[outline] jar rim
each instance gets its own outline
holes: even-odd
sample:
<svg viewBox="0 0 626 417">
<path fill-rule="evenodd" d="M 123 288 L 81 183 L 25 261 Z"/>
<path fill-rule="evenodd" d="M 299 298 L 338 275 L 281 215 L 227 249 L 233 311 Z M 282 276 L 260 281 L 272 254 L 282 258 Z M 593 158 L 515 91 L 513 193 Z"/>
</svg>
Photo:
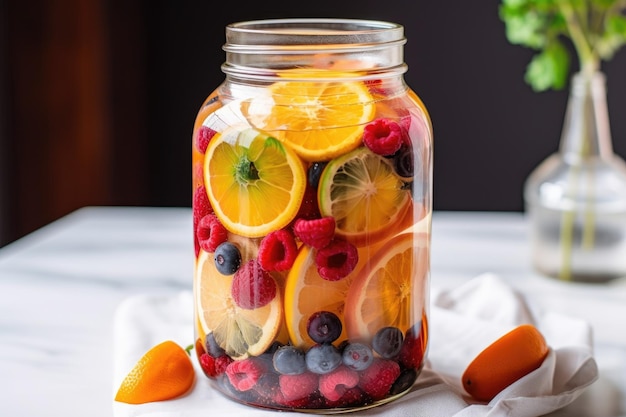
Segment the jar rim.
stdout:
<svg viewBox="0 0 626 417">
<path fill-rule="evenodd" d="M 226 44 L 222 47 L 226 52 L 246 50 L 255 50 L 259 52 L 277 47 L 284 48 L 296 48 L 300 46 L 311 47 L 315 45 L 330 47 L 334 49 L 361 48 L 400 42 L 405 43 L 403 26 L 393 22 L 378 20 L 338 18 L 281 18 L 279 19 L 251 20 L 232 23 L 226 26 Z"/>
</svg>

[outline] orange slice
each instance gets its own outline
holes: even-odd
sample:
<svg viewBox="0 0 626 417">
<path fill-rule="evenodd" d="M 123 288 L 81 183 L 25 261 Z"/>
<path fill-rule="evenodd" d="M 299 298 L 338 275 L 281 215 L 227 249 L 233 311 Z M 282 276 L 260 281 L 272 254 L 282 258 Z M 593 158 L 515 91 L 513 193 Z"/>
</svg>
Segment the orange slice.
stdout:
<svg viewBox="0 0 626 417">
<path fill-rule="evenodd" d="M 345 318 L 349 339 L 371 339 L 380 328 L 390 326 L 396 327 L 404 332 L 421 320 L 426 286 L 426 280 L 429 269 L 429 238 L 427 234 L 404 233 L 396 236 L 385 244 L 359 271 L 352 283 L 346 299 Z"/>
<path fill-rule="evenodd" d="M 233 275 L 223 275 L 217 271 L 212 254 L 201 250 L 198 258 L 195 276 L 195 282 L 196 312 L 200 327 L 200 333 L 205 335 L 212 332 L 218 344 L 234 359 L 242 359 L 250 355 L 256 356 L 264 352 L 281 332 L 283 311 L 280 290 L 274 299 L 262 307 L 250 310 L 240 308 L 233 299 L 231 293 L 231 286 Z"/>
<path fill-rule="evenodd" d="M 345 298 L 352 280 L 352 274 L 338 281 L 329 281 L 324 279 L 318 274 L 315 259 L 316 251 L 311 247 L 303 245 L 288 275 L 285 287 L 285 315 L 287 328 L 291 342 L 296 346 L 302 348 L 308 348 L 316 344 L 307 334 L 307 323 L 310 316 L 314 313 L 320 311 L 328 311 L 334 313 L 343 321 L 343 314 Z M 342 333 L 336 341 L 337 344 L 346 339 L 347 334 L 344 326 Z"/>
<path fill-rule="evenodd" d="M 357 246 L 368 245 L 390 235 L 411 224 L 412 218 L 406 214 L 411 206 L 411 195 L 404 182 L 395 172 L 390 162 L 385 158 L 372 152 L 365 147 L 359 147 L 351 152 L 329 162 L 322 174 L 318 188 L 318 200 L 321 215 L 334 217 L 336 224 L 336 233 Z"/>
<path fill-rule="evenodd" d="M 375 113 L 375 105 L 367 87 L 363 82 L 349 81 L 328 81 L 323 78 L 326 73 L 322 71 L 307 72 L 301 71 L 298 78 L 311 78 L 304 81 L 297 80 L 276 82 L 269 87 L 269 96 L 262 96 L 252 100 L 244 111 L 253 125 L 276 136 L 281 141 L 287 144 L 304 159 L 308 161 L 317 161 L 328 160 L 356 148 L 361 142 L 363 129 L 363 125 L 371 121 Z M 332 77 L 338 77 L 339 71 L 331 71 Z"/>
<path fill-rule="evenodd" d="M 204 165 L 204 181 L 208 196 L 215 213 L 226 228 L 231 232 L 247 237 L 260 237 L 287 226 L 298 212 L 306 185 L 305 169 L 301 161 L 293 151 L 273 137 L 254 129 L 245 127 L 232 127 L 214 136 L 207 149 Z"/>
</svg>

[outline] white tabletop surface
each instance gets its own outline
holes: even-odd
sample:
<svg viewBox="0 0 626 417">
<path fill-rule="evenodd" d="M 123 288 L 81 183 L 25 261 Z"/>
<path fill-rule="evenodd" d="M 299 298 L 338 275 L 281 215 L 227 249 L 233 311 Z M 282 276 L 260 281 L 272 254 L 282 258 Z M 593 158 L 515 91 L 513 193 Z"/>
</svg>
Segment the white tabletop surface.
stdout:
<svg viewBox="0 0 626 417">
<path fill-rule="evenodd" d="M 0 416 L 32 416 L 95 417 L 112 415 L 113 388 L 113 319 L 116 308 L 127 297 L 138 294 L 170 294 L 192 288 L 192 267 L 191 210 L 187 208 L 118 208 L 88 207 L 75 212 L 15 242 L 0 249 Z M 461 212 L 436 212 L 433 218 L 431 287 L 453 288 L 484 272 L 496 273 L 535 302 L 554 311 L 585 319 L 593 325 L 595 354 L 601 377 L 573 404 L 552 416 L 572 416 L 614 417 L 626 415 L 626 280 L 603 285 L 565 283 L 535 275 L 530 265 L 525 218 L 521 213 Z"/>
</svg>

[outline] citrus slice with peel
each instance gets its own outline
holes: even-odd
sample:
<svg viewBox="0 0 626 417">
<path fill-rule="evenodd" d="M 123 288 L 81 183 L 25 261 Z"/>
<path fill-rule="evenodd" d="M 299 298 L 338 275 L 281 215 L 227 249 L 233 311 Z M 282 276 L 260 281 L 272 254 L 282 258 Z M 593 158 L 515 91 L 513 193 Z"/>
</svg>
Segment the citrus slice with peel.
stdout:
<svg viewBox="0 0 626 417">
<path fill-rule="evenodd" d="M 279 81 L 268 87 L 268 96 L 261 96 L 252 100 L 244 111 L 253 125 L 276 136 L 279 140 L 287 144 L 306 161 L 318 161 L 329 160 L 358 146 L 361 142 L 364 125 L 373 119 L 375 112 L 375 105 L 367 87 L 363 82 L 351 81 L 329 81 L 322 78 L 325 73 L 317 71 L 312 73 L 300 72 L 298 80 Z M 337 77 L 337 71 L 333 71 L 332 76 Z M 311 78 L 303 81 L 299 78 Z"/>
<path fill-rule="evenodd" d="M 336 233 L 357 246 L 367 245 L 394 234 L 394 230 L 399 230 L 410 225 L 412 221 L 408 212 L 411 205 L 411 193 L 404 181 L 396 174 L 392 165 L 387 159 L 370 151 L 365 147 L 359 147 L 351 152 L 329 162 L 322 173 L 318 188 L 318 202 L 321 215 L 334 217 L 336 224 Z"/>
<path fill-rule="evenodd" d="M 300 348 L 308 348 L 316 344 L 309 336 L 307 332 L 307 323 L 310 316 L 319 311 L 327 311 L 336 314 L 342 322 L 345 298 L 352 280 L 352 273 L 340 280 L 334 281 L 325 280 L 318 274 L 315 259 L 316 250 L 309 246 L 303 244 L 287 277 L 285 288 L 285 320 L 291 343 Z M 346 339 L 347 333 L 343 325 L 342 333 L 336 341 L 337 344 Z"/>
<path fill-rule="evenodd" d="M 426 280 L 429 269 L 429 238 L 427 234 L 402 233 L 391 239 L 367 262 L 357 274 L 346 297 L 345 320 L 349 338 L 370 339 L 383 327 L 395 327 L 404 332 L 422 319 L 424 295 Z"/>
<path fill-rule="evenodd" d="M 273 342 L 281 331 L 283 312 L 280 290 L 276 292 L 276 296 L 268 303 L 261 307 L 253 309 L 245 309 L 238 306 L 231 294 L 233 275 L 222 275 L 216 268 L 212 254 L 201 250 L 197 262 L 195 295 L 196 299 L 196 312 L 201 329 L 201 333 L 206 335 L 212 332 L 217 343 L 234 359 L 242 359 L 250 355 L 256 356 L 264 352 Z"/>
<path fill-rule="evenodd" d="M 306 185 L 306 176 L 303 164 L 294 152 L 276 139 L 260 131 L 247 127 L 232 127 L 214 136 L 207 149 L 204 166 L 204 180 L 208 196 L 215 213 L 225 227 L 231 232 L 247 237 L 262 237 L 273 231 L 283 228 L 291 222 L 298 212 Z"/>
</svg>

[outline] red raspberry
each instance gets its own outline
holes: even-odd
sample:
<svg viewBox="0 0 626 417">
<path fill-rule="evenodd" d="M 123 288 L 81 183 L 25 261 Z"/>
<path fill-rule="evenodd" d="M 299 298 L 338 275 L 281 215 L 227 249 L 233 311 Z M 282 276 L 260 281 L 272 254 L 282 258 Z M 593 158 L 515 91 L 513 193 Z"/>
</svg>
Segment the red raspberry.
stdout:
<svg viewBox="0 0 626 417">
<path fill-rule="evenodd" d="M 331 241 L 334 235 L 335 229 L 335 221 L 333 217 L 328 216 L 323 218 L 307 220 L 301 219 L 296 220 L 294 227 L 294 231 L 297 237 L 304 243 L 317 249 L 320 249 L 328 245 Z"/>
<path fill-rule="evenodd" d="M 197 236 L 197 230 L 198 224 L 203 217 L 209 214 L 212 214 L 213 212 L 206 190 L 204 186 L 198 186 L 195 191 L 193 197 L 193 207 L 192 211 L 193 219 L 193 224 L 194 244 L 195 254 L 197 257 L 200 249 L 199 242 Z"/>
<path fill-rule="evenodd" d="M 383 87 L 383 83 L 382 79 L 375 79 L 373 80 L 367 80 L 363 83 L 367 86 L 371 93 L 376 94 L 388 95 L 388 93 Z"/>
<path fill-rule="evenodd" d="M 408 132 L 410 128 L 412 120 L 410 114 L 405 115 L 401 116 L 399 123 L 399 124 L 404 131 Z"/>
<path fill-rule="evenodd" d="M 358 261 L 358 253 L 356 247 L 347 241 L 335 239 L 326 246 L 318 250 L 315 260 L 317 266 L 317 270 L 320 276 L 325 279 L 331 281 L 336 281 L 346 277 L 349 273 L 353 271 Z"/>
<path fill-rule="evenodd" d="M 253 388 L 257 383 L 261 377 L 266 371 L 265 367 L 261 361 L 257 361 L 251 358 L 233 362 L 228 365 L 226 369 L 226 374 L 232 386 L 239 391 L 247 391 Z"/>
<path fill-rule="evenodd" d="M 230 357 L 226 355 L 222 355 L 217 358 L 215 358 L 207 353 L 200 354 L 199 361 L 201 367 L 206 374 L 211 377 L 215 377 L 220 375 L 224 373 L 232 361 Z"/>
<path fill-rule="evenodd" d="M 356 386 L 359 381 L 359 376 L 357 372 L 342 365 L 330 373 L 321 375 L 319 379 L 319 389 L 321 394 L 327 399 L 331 401 L 337 401 L 345 394 L 347 390 Z"/>
<path fill-rule="evenodd" d="M 201 126 L 198 130 L 195 143 L 196 147 L 201 153 L 205 153 L 207 148 L 210 141 L 217 132 L 214 130 L 205 126 Z"/>
<path fill-rule="evenodd" d="M 293 401 L 299 399 L 308 397 L 318 389 L 318 375 L 311 372 L 306 372 L 298 375 L 279 375 L 279 385 L 284 398 L 287 401 Z"/>
<path fill-rule="evenodd" d="M 261 267 L 257 260 L 252 259 L 238 269 L 233 278 L 231 289 L 231 294 L 236 304 L 243 309 L 254 309 L 262 307 L 267 304 L 276 297 L 277 291 L 277 286 L 275 281 L 271 275 Z"/>
<path fill-rule="evenodd" d="M 422 340 L 422 334 L 420 330 L 420 325 L 415 325 L 417 326 L 408 330 L 404 339 L 403 344 L 397 359 L 404 368 L 418 368 L 422 363 L 424 356 L 424 352 Z"/>
<path fill-rule="evenodd" d="M 366 370 L 359 372 L 360 377 L 359 386 L 361 388 L 374 400 L 379 400 L 385 397 L 390 390 L 394 382 L 400 374 L 400 368 L 398 364 L 392 360 L 380 359 L 376 359 Z"/>
<path fill-rule="evenodd" d="M 292 400 L 288 400 L 280 390 L 275 391 L 277 392 L 273 392 L 273 396 L 271 398 L 272 401 L 277 404 L 291 409 L 315 408 L 311 403 L 311 399 L 307 396 L 297 398 Z"/>
<path fill-rule="evenodd" d="M 216 215 L 212 214 L 208 214 L 201 219 L 198 224 L 196 233 L 200 248 L 208 252 L 214 252 L 219 245 L 227 240 L 228 236 L 228 231 L 220 222 Z"/>
<path fill-rule="evenodd" d="M 398 124 L 401 128 L 402 132 L 402 144 L 409 147 L 412 147 L 411 140 L 409 135 L 409 131 L 412 121 L 411 115 L 409 114 L 407 115 L 401 116 L 401 117 Z"/>
<path fill-rule="evenodd" d="M 260 243 L 258 253 L 258 261 L 262 268 L 267 271 L 284 271 L 291 268 L 297 255 L 297 248 L 295 240 L 291 232 L 285 229 L 281 229 L 270 233 L 263 238 Z"/>
<path fill-rule="evenodd" d="M 253 388 L 253 390 L 258 396 L 255 401 L 259 404 L 264 404 L 268 405 L 275 402 L 274 397 L 281 398 L 276 394 L 280 394 L 280 389 L 278 386 L 278 375 L 271 372 L 264 372 L 259 378 Z M 258 357 L 253 360 L 257 361 L 259 360 L 263 362 L 263 369 L 268 369 L 267 364 L 264 360 Z"/>
<path fill-rule="evenodd" d="M 393 154 L 399 150 L 403 140 L 403 131 L 399 124 L 389 119 L 377 119 L 365 126 L 363 136 L 363 141 L 368 148 L 374 153 L 385 156 Z"/>
<path fill-rule="evenodd" d="M 326 400 L 326 406 L 331 408 L 336 407 L 344 407 L 352 405 L 362 405 L 371 402 L 365 393 L 357 386 L 346 390 L 344 394 L 336 401 Z"/>
</svg>

